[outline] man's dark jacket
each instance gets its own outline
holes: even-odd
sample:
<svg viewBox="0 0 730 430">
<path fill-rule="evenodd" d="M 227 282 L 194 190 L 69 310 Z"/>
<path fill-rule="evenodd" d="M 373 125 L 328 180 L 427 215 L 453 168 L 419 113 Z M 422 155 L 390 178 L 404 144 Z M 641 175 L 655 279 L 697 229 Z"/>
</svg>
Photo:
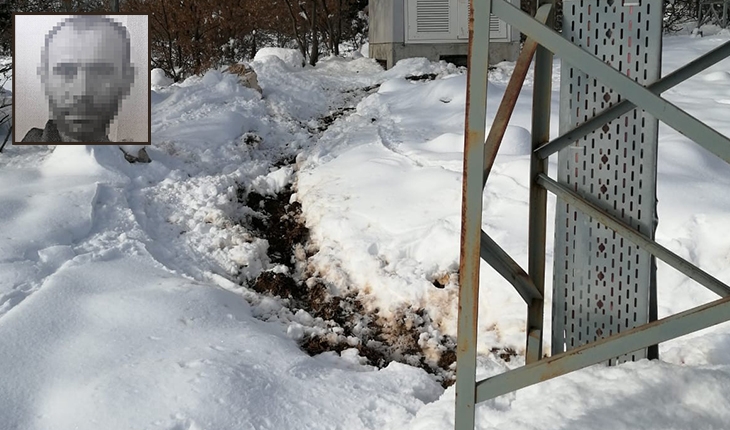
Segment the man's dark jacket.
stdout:
<svg viewBox="0 0 730 430">
<path fill-rule="evenodd" d="M 55 124 L 52 120 L 48 120 L 44 129 L 34 128 L 30 129 L 22 140 L 21 142 L 45 143 L 50 142 L 63 142 Z"/>
<path fill-rule="evenodd" d="M 30 129 L 22 140 L 21 142 L 44 143 L 62 143 L 63 141 L 53 120 L 48 120 L 44 129 L 34 128 Z M 99 142 L 109 142 L 107 137 Z"/>
</svg>

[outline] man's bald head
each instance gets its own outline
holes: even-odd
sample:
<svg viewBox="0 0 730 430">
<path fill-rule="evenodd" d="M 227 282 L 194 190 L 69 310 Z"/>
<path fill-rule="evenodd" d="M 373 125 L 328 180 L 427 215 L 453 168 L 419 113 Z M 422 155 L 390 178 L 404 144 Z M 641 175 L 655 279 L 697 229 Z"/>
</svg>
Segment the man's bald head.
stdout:
<svg viewBox="0 0 730 430">
<path fill-rule="evenodd" d="M 101 16 L 84 15 L 71 17 L 57 25 L 46 35 L 45 44 L 41 55 L 42 61 L 39 71 L 49 102 L 50 114 L 64 138 L 73 141 L 85 141 L 106 140 L 109 125 L 119 110 L 122 99 L 129 94 L 134 77 L 134 70 L 130 61 L 130 43 L 127 31 L 121 24 L 109 18 Z"/>
<path fill-rule="evenodd" d="M 75 32 L 77 37 L 86 32 L 101 32 L 108 33 L 114 37 L 118 44 L 118 51 L 121 55 L 120 59 L 123 64 L 130 64 L 130 44 L 128 32 L 120 23 L 104 16 L 90 15 L 81 15 L 77 16 L 73 16 L 55 26 L 45 37 L 45 44 L 41 53 L 43 67 L 47 67 L 49 46 L 51 45 L 56 34 L 63 30 Z"/>
</svg>

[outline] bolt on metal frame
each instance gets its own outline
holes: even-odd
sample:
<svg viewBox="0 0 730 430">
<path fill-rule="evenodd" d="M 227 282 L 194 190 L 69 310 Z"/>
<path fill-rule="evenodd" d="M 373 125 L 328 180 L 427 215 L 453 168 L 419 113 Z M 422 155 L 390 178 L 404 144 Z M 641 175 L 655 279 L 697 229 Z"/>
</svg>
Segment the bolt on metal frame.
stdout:
<svg viewBox="0 0 730 430">
<path fill-rule="evenodd" d="M 555 0 L 541 0 L 535 19 L 503 0 L 470 0 L 469 43 L 462 208 L 462 221 L 459 274 L 460 281 L 457 350 L 456 403 L 455 429 L 461 430 L 473 429 L 476 403 L 674 338 L 730 320 L 730 287 L 657 243 L 636 229 L 547 175 L 547 157 L 638 106 L 730 164 L 730 140 L 658 95 L 664 91 L 730 56 L 729 42 L 648 86 L 641 85 L 550 29 L 551 19 L 545 19 Z M 547 190 L 649 253 L 722 297 L 718 300 L 578 347 L 546 358 L 542 358 Z M 508 254 L 481 229 L 482 193 L 524 77 L 522 70 L 529 64 L 536 49 L 532 129 L 533 152 L 531 156 L 528 270 L 524 271 Z M 480 259 L 485 260 L 513 285 L 528 306 L 526 354 L 526 366 L 476 382 L 475 377 Z M 623 100 L 553 141 L 549 140 L 549 126 L 553 52 L 620 94 Z M 486 142 L 485 138 L 488 65 L 488 33 L 490 12 L 516 27 L 528 37 Z"/>
</svg>

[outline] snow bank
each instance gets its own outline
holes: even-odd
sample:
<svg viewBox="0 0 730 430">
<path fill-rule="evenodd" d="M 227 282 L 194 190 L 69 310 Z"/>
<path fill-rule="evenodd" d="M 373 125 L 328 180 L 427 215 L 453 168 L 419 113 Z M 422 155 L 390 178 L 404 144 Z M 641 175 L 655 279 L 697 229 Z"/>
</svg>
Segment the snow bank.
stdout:
<svg viewBox="0 0 730 430">
<path fill-rule="evenodd" d="M 235 75 L 225 74 L 215 70 L 211 70 L 201 77 L 192 77 L 177 85 L 157 90 L 157 99 L 152 108 L 152 132 L 156 142 L 174 141 L 186 144 L 185 149 L 189 156 L 215 163 L 239 160 L 245 155 L 245 151 L 230 145 L 213 145 L 214 142 L 230 143 L 249 131 L 258 134 L 266 134 L 269 129 L 265 104 L 257 92 L 239 84 Z"/>
<path fill-rule="evenodd" d="M 256 52 L 254 57 L 254 61 L 267 61 L 266 57 L 275 57 L 283 61 L 289 68 L 298 69 L 302 67 L 304 63 L 304 59 L 299 50 L 273 47 L 265 47 Z"/>
<path fill-rule="evenodd" d="M 43 174 L 49 176 L 99 176 L 111 180 L 125 181 L 125 178 L 117 171 L 125 168 L 127 163 L 120 156 L 121 152 L 116 145 L 58 145 L 50 156 L 43 163 Z"/>
<path fill-rule="evenodd" d="M 153 87 L 162 87 L 171 85 L 174 81 L 166 75 L 165 71 L 159 68 L 151 69 L 151 83 Z"/>
<path fill-rule="evenodd" d="M 294 170 L 288 166 L 273 171 L 266 175 L 257 177 L 252 184 L 251 189 L 256 192 L 263 195 L 273 195 L 277 194 L 283 190 L 283 188 L 290 184 Z"/>
<path fill-rule="evenodd" d="M 368 292 L 366 300 L 386 316 L 404 305 L 429 308 L 429 314 L 443 331 L 455 333 L 455 274 L 458 269 L 458 249 L 466 76 L 442 63 L 430 63 L 421 58 L 400 61 L 398 66 L 379 75 L 384 80 L 378 91 L 359 102 L 355 114 L 331 127 L 322 137 L 299 172 L 298 193 L 309 226 L 320 251 L 313 259 L 340 289 L 362 289 Z M 526 248 L 526 205 L 529 143 L 529 116 L 518 113 L 503 142 L 504 149 L 490 181 L 499 191 L 485 194 L 485 229 L 514 255 L 523 256 Z M 497 342 L 519 350 L 523 343 L 523 323 L 517 315 L 522 315 L 524 304 L 505 281 L 489 269 L 484 269 L 483 282 L 491 287 L 483 296 L 481 328 L 487 333 L 481 343 L 486 353 Z M 490 106 L 498 104 L 505 84 L 489 83 Z M 446 74 L 432 81 L 410 82 L 402 75 Z M 444 289 L 433 288 L 436 280 L 448 283 Z M 528 96 L 520 99 L 520 106 L 530 106 Z M 489 330 L 499 320 L 504 330 Z M 497 308 L 488 303 L 501 303 Z"/>
<path fill-rule="evenodd" d="M 382 73 L 382 77 L 386 79 L 392 78 L 403 77 L 411 75 L 420 75 L 433 74 L 443 76 L 455 73 L 460 69 L 454 65 L 444 61 L 436 62 L 432 62 L 421 56 L 416 58 L 409 58 L 398 61 L 392 68 Z"/>
<path fill-rule="evenodd" d="M 47 279 L 40 290 L 1 321 L 0 338 L 6 347 L 0 350 L 0 372 L 4 375 L 0 384 L 0 418 L 9 428 L 38 429 L 158 428 L 296 428 L 307 422 L 320 429 L 338 429 L 345 421 L 350 429 L 373 429 L 399 423 L 403 427 L 423 404 L 437 399 L 442 389 L 421 370 L 396 363 L 381 371 L 365 368 L 333 354 L 318 359 L 307 356 L 286 336 L 281 327 L 254 320 L 247 304 L 234 293 L 184 280 L 155 265 L 143 256 L 129 258 L 116 252 L 95 256 L 79 256 Z M 315 386 L 318 396 L 307 395 Z"/>
<path fill-rule="evenodd" d="M 265 97 L 274 113 L 286 118 L 295 118 L 313 128 L 318 126 L 317 119 L 330 114 L 336 105 L 347 103 L 348 93 L 374 84 L 380 78 L 372 74 L 383 71 L 373 59 L 361 58 L 350 61 L 337 57 L 323 58 L 314 69 L 292 69 L 277 57 L 268 56 L 259 61 L 255 61 L 250 65 L 256 72 Z"/>
</svg>

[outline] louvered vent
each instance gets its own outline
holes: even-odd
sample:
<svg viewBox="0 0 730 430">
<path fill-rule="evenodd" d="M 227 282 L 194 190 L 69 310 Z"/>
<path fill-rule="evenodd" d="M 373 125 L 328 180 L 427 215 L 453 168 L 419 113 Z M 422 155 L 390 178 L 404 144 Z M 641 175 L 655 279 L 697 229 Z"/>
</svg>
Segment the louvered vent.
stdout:
<svg viewBox="0 0 730 430">
<path fill-rule="evenodd" d="M 501 28 L 500 23 L 502 22 L 495 15 L 491 14 L 490 17 L 490 23 L 489 21 L 490 28 L 490 32 L 499 32 Z"/>
<path fill-rule="evenodd" d="M 450 33 L 450 13 L 449 0 L 416 0 L 416 24 L 417 32 L 422 33 Z"/>
<path fill-rule="evenodd" d="M 509 37 L 508 29 L 506 23 L 498 18 L 494 15 L 490 15 L 490 19 L 489 23 L 490 29 L 490 38 L 494 40 L 505 39 Z"/>
</svg>

